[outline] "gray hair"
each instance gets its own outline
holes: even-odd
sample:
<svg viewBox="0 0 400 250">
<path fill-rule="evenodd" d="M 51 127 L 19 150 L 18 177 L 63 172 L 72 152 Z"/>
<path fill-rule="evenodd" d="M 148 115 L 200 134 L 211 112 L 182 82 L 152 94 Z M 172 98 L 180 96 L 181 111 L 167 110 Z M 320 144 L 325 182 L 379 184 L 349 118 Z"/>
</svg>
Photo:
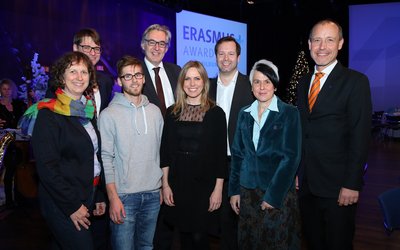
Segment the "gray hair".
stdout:
<svg viewBox="0 0 400 250">
<path fill-rule="evenodd" d="M 168 27 L 164 25 L 156 24 L 152 24 L 145 30 L 142 36 L 141 45 L 143 46 L 148 35 L 151 31 L 155 30 L 164 32 L 166 35 L 167 39 L 166 44 L 167 42 L 167 47 L 169 46 L 171 39 L 172 36 L 170 31 Z"/>
</svg>

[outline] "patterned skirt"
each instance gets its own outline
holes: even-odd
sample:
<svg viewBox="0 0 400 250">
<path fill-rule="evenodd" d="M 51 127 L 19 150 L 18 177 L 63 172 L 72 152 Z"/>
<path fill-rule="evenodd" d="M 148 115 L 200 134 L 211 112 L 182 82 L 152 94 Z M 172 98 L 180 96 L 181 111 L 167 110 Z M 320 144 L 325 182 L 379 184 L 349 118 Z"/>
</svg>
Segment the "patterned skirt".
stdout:
<svg viewBox="0 0 400 250">
<path fill-rule="evenodd" d="M 239 218 L 238 237 L 239 249 L 248 250 L 278 249 L 280 250 L 292 249 L 294 250 L 301 249 L 301 228 L 297 194 L 293 191 L 289 191 L 280 209 L 261 210 L 262 197 L 265 191 L 241 188 L 240 193 L 240 209 Z"/>
</svg>

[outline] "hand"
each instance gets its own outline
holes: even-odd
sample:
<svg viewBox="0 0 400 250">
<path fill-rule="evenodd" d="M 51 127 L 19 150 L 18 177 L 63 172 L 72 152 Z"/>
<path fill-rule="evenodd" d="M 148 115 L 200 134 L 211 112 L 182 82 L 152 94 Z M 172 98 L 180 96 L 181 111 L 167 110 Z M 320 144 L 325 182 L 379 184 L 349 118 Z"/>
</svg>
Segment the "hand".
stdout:
<svg viewBox="0 0 400 250">
<path fill-rule="evenodd" d="M 352 205 L 358 202 L 359 195 L 359 191 L 345 188 L 342 187 L 339 194 L 338 201 L 339 206 L 345 206 Z"/>
<path fill-rule="evenodd" d="M 90 215 L 87 208 L 83 205 L 81 205 L 81 207 L 76 211 L 72 214 L 71 213 L 70 217 L 74 224 L 77 230 L 80 231 L 82 226 L 86 229 L 88 229 L 90 225 L 90 220 L 88 219 Z"/>
<path fill-rule="evenodd" d="M 296 174 L 295 183 L 296 190 L 299 190 L 299 180 L 297 175 Z"/>
<path fill-rule="evenodd" d="M 261 205 L 261 210 L 263 210 L 263 211 L 267 209 L 268 210 L 274 209 L 275 208 L 266 202 L 264 200 Z"/>
<path fill-rule="evenodd" d="M 211 195 L 209 201 L 210 199 L 210 202 L 208 210 L 210 212 L 212 212 L 220 208 L 222 201 L 222 190 L 217 189 L 219 190 L 214 189 L 214 190 Z"/>
<path fill-rule="evenodd" d="M 162 188 L 164 201 L 166 205 L 171 206 L 175 206 L 174 201 L 172 189 L 171 190 L 170 186 L 166 186 Z"/>
<path fill-rule="evenodd" d="M 93 215 L 96 216 L 100 216 L 104 214 L 106 209 L 106 203 L 104 202 L 100 202 L 95 204 L 96 205 L 96 209 L 94 210 L 93 211 Z"/>
<path fill-rule="evenodd" d="M 233 195 L 235 196 L 231 196 L 230 201 L 231 206 L 234 212 L 238 215 L 240 210 L 240 195 Z"/>
<path fill-rule="evenodd" d="M 118 196 L 115 198 L 110 200 L 110 212 L 109 210 L 110 219 L 116 224 L 123 224 L 124 222 L 123 218 L 127 217 L 126 216 L 126 213 L 124 207 L 124 206 Z"/>
</svg>

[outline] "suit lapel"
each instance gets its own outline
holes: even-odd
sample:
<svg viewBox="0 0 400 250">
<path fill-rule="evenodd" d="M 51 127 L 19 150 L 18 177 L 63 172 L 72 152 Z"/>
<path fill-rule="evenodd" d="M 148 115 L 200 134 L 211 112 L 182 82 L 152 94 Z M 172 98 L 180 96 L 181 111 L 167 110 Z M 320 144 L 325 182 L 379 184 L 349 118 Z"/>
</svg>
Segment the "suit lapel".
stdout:
<svg viewBox="0 0 400 250">
<path fill-rule="evenodd" d="M 332 90 L 338 82 L 337 78 L 341 75 L 342 65 L 338 62 L 329 75 L 324 84 L 322 88 L 319 93 L 313 108 L 313 110 L 318 109 L 319 104 L 325 100 L 326 100 L 328 96 L 332 93 Z"/>
</svg>

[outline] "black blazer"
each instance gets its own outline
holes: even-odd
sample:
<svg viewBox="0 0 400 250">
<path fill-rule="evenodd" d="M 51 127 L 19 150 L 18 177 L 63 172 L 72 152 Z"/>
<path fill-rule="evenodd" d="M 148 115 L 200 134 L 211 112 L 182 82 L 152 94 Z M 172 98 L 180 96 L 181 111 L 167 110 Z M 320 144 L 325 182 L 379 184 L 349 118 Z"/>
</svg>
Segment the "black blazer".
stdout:
<svg viewBox="0 0 400 250">
<path fill-rule="evenodd" d="M 239 112 L 241 108 L 252 103 L 255 99 L 252 93 L 251 86 L 248 76 L 244 75 L 239 72 L 238 75 L 236 84 L 234 92 L 229 116 L 228 127 L 229 146 L 231 146 L 233 142 L 234 135 Z M 209 93 L 211 98 L 216 101 L 217 91 L 217 82 L 218 78 L 210 78 L 210 88 Z"/>
<path fill-rule="evenodd" d="M 302 161 L 299 176 L 305 185 L 306 183 L 310 192 L 317 196 L 332 198 L 337 198 L 341 187 L 360 191 L 363 183 L 363 169 L 367 159 L 370 135 L 372 110 L 371 97 L 368 77 L 363 74 L 344 67 L 338 62 L 328 77 L 315 102 L 312 113 L 309 112 L 308 99 L 308 92 L 313 71 L 299 80 L 298 91 L 298 108 L 301 116 L 303 140 Z"/>
<path fill-rule="evenodd" d="M 38 114 L 32 135 L 31 143 L 36 163 L 37 172 L 39 177 L 39 198 L 45 200 L 52 199 L 66 216 L 69 216 L 80 208 L 82 204 L 91 209 L 91 202 L 93 189 L 94 167 L 94 148 L 90 136 L 80 122 L 77 117 L 64 116 L 53 112 L 48 109 L 41 109 Z M 92 122 L 97 135 L 99 148 L 97 156 L 102 167 L 101 154 L 101 142 L 99 133 L 94 118 Z M 104 201 L 105 197 L 103 193 L 97 192 L 96 202 Z M 101 176 L 104 181 L 104 170 L 101 166 Z"/>
<path fill-rule="evenodd" d="M 149 70 L 153 70 L 147 68 L 143 60 L 142 62 L 142 67 L 144 71 L 145 77 L 145 82 L 142 93 L 147 96 L 150 102 L 160 107 L 160 101 L 159 101 L 155 87 L 151 77 L 150 76 Z M 179 74 L 181 69 L 178 65 L 166 62 L 162 62 L 167 75 L 172 89 L 174 97 L 176 95 L 175 91 L 177 84 Z"/>
<path fill-rule="evenodd" d="M 111 75 L 104 73 L 105 72 L 96 71 L 96 76 L 97 82 L 99 86 L 99 90 L 101 99 L 101 104 L 100 111 L 101 111 L 108 106 L 109 102 L 111 101 L 113 88 L 114 84 L 114 80 Z"/>
</svg>

